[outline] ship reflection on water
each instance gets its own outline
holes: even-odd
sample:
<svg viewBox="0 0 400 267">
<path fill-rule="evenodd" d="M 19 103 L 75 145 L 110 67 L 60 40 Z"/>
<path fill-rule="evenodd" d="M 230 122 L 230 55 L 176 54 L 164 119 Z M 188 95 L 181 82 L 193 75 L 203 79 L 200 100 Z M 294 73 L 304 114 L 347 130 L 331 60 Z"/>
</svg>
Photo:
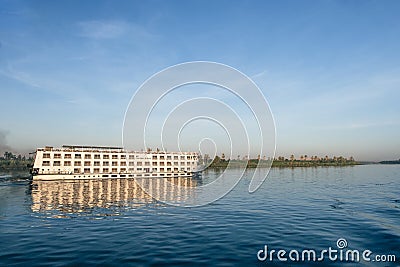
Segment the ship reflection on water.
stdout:
<svg viewBox="0 0 400 267">
<path fill-rule="evenodd" d="M 164 199 L 170 202 L 178 202 L 187 198 L 194 198 L 194 190 L 183 190 L 186 194 L 182 195 L 182 191 L 176 191 L 180 188 L 185 189 L 194 188 L 202 184 L 201 179 L 197 178 L 179 177 L 172 178 L 132 179 L 115 179 L 83 180 L 69 181 L 65 180 L 45 181 L 32 181 L 31 191 L 32 199 L 31 211 L 45 213 L 55 211 L 54 217 L 66 217 L 76 214 L 80 215 L 98 213 L 103 216 L 109 212 L 113 215 L 118 215 L 118 211 L 122 208 L 139 208 L 150 205 L 166 205 L 159 202 L 154 198 Z M 155 198 L 152 197 L 143 190 L 143 186 L 150 189 Z M 173 186 L 174 185 L 179 185 L 179 187 Z"/>
</svg>

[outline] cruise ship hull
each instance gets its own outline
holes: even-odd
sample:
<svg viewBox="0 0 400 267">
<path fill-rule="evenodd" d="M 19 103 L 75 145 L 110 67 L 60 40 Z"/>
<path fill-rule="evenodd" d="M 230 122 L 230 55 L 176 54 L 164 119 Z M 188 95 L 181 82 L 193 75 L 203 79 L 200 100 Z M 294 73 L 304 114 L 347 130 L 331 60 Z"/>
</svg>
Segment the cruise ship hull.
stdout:
<svg viewBox="0 0 400 267">
<path fill-rule="evenodd" d="M 166 178 L 189 177 L 195 177 L 201 175 L 195 171 L 194 173 L 172 173 L 164 174 L 160 173 L 156 174 L 102 174 L 86 174 L 88 175 L 82 174 L 48 174 L 32 175 L 32 179 L 40 181 L 53 180 L 87 180 L 91 179 L 95 180 L 100 179 L 110 179 L 133 178 Z"/>
<path fill-rule="evenodd" d="M 69 146 L 64 146 L 60 148 L 48 147 L 36 149 L 35 160 L 31 170 L 32 180 L 74 180 L 136 178 L 161 178 L 184 177 L 190 177 L 199 175 L 198 170 L 198 154 L 195 152 L 167 152 L 158 150 L 156 151 L 127 151 L 119 147 Z"/>
</svg>

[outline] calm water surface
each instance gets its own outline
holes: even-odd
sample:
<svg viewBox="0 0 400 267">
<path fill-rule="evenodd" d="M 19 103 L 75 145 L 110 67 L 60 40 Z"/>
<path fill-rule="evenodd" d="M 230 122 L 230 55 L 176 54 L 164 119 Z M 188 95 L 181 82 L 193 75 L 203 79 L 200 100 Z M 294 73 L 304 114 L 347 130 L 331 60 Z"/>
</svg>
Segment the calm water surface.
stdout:
<svg viewBox="0 0 400 267">
<path fill-rule="evenodd" d="M 62 182 L 29 182 L 22 173 L 0 174 L 0 265 L 40 266 L 75 265 L 112 265 L 155 266 L 159 265 L 247 266 L 283 265 L 278 260 L 259 262 L 256 253 L 266 245 L 271 249 L 297 250 L 312 249 L 319 251 L 331 247 L 336 249 L 337 238 L 346 238 L 349 249 L 370 250 L 375 254 L 396 254 L 396 262 L 379 263 L 375 262 L 346 263 L 345 266 L 400 266 L 400 165 L 365 165 L 367 166 L 317 168 L 273 169 L 260 189 L 255 193 L 249 194 L 247 190 L 251 175 L 247 172 L 242 181 L 230 194 L 213 204 L 196 208 L 182 208 L 170 206 L 157 202 L 141 191 L 134 180 L 117 180 Z M 202 179 L 185 179 L 179 182 L 194 186 L 204 184 L 219 174 L 210 170 Z M 172 199 L 175 192 L 168 192 L 168 187 L 160 186 L 160 194 L 169 194 Z M 327 259 L 318 265 L 341 265 L 345 262 L 332 262 Z M 312 262 L 290 262 L 291 265 L 313 266 Z M 263 175 L 265 170 L 256 170 L 256 175 Z M 233 169 L 225 175 L 237 175 Z"/>
</svg>

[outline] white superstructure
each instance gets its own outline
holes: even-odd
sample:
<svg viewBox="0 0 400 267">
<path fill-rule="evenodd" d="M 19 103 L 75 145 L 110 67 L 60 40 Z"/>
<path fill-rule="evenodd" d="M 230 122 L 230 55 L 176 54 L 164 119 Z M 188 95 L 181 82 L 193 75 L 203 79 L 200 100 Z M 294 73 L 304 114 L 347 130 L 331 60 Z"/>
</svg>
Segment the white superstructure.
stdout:
<svg viewBox="0 0 400 267">
<path fill-rule="evenodd" d="M 120 147 L 75 146 L 67 146 L 65 145 L 60 148 L 46 147 L 37 149 L 35 159 L 32 170 L 33 179 L 38 180 L 73 179 L 121 178 L 152 177 L 185 177 L 192 176 L 197 170 L 198 154 L 195 152 L 175 152 L 153 151 L 140 152 L 134 151 L 127 151 Z"/>
</svg>

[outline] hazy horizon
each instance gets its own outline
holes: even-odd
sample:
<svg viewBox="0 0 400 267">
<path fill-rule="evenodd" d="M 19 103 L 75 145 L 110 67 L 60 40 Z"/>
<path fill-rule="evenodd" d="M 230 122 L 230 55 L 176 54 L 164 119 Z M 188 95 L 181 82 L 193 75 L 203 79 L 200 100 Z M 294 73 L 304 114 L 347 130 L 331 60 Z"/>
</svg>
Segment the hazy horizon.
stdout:
<svg viewBox="0 0 400 267">
<path fill-rule="evenodd" d="M 47 145 L 56 147 L 66 144 L 78 145 L 121 146 L 124 115 L 130 100 L 140 85 L 155 73 L 169 66 L 184 62 L 200 60 L 218 62 L 232 66 L 252 78 L 261 90 L 270 105 L 276 125 L 276 156 L 337 156 L 352 157 L 361 161 L 395 160 L 400 158 L 400 125 L 398 100 L 400 96 L 400 20 L 398 16 L 400 1 L 362 1 L 356 2 L 334 1 L 281 1 L 277 2 L 257 1 L 238 1 L 233 4 L 229 1 L 123 1 L 116 3 L 109 1 L 71 1 L 65 2 L 43 1 L 0 1 L 0 89 L 1 97 L 0 152 L 26 153 Z M 175 105 L 176 101 L 199 96 L 209 96 L 229 104 L 246 113 L 235 100 L 218 88 L 197 86 L 183 89 L 163 102 L 165 110 Z M 214 135 L 222 140 L 223 133 L 217 134 L 219 130 L 208 125 L 199 125 L 188 133 L 190 137 L 199 132 Z M 190 146 L 191 138 L 185 138 L 187 149 L 197 150 L 198 144 Z M 217 154 L 227 153 L 228 145 L 222 142 Z M 155 149 L 160 145 L 155 139 L 148 145 Z M 155 114 L 161 116 L 162 110 Z"/>
</svg>

